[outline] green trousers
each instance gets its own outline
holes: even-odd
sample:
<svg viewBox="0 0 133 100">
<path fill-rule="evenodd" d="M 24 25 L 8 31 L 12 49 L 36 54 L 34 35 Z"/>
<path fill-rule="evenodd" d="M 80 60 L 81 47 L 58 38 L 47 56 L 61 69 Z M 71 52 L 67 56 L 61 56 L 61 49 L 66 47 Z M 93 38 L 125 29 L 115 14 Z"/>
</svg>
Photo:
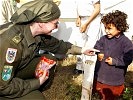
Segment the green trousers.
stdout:
<svg viewBox="0 0 133 100">
<path fill-rule="evenodd" d="M 34 90 L 36 91 L 33 91 L 26 95 L 22 97 L 16 98 L 11 99 L 3 97 L 0 97 L 0 100 L 46 100 L 42 93 L 38 90 Z"/>
</svg>

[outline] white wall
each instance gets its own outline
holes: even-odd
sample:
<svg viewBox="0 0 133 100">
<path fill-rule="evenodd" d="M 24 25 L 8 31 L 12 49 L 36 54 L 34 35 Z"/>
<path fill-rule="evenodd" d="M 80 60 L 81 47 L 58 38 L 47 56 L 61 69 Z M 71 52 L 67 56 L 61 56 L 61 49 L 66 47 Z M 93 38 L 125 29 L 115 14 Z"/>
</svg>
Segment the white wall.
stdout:
<svg viewBox="0 0 133 100">
<path fill-rule="evenodd" d="M 78 29 L 75 24 L 75 20 L 77 16 L 75 2 L 75 0 L 61 0 L 61 2 L 59 6 L 60 10 L 61 10 L 61 14 L 60 19 L 62 19 L 65 21 L 60 21 L 59 27 L 58 30 L 57 29 L 55 33 L 54 31 L 52 35 L 59 39 L 63 39 L 65 41 L 69 41 L 69 42 L 73 43 L 74 42 L 70 40 L 70 42 L 69 39 L 72 38 L 73 33 L 75 36 L 78 31 Z"/>
<path fill-rule="evenodd" d="M 75 22 L 60 22 L 58 30 L 55 32 L 54 31 L 52 35 L 57 38 L 61 40 L 63 39 L 65 41 L 70 41 L 68 40 L 74 36 L 71 36 L 75 34 L 78 33 L 79 30 L 78 29 L 75 25 Z"/>
<path fill-rule="evenodd" d="M 61 11 L 61 17 L 59 18 L 76 18 L 76 11 L 75 0 L 61 0 L 61 2 L 59 6 L 59 7 Z"/>
</svg>

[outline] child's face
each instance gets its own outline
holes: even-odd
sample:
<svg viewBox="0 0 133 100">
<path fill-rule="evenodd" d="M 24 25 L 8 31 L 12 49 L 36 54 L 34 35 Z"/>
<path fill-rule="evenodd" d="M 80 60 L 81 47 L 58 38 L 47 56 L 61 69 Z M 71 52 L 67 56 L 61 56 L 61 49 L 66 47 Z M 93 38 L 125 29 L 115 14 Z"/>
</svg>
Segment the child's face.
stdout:
<svg viewBox="0 0 133 100">
<path fill-rule="evenodd" d="M 111 38 L 119 36 L 120 32 L 113 24 L 106 24 L 108 25 L 104 25 L 105 29 L 105 31 L 107 35 L 108 38 Z"/>
</svg>

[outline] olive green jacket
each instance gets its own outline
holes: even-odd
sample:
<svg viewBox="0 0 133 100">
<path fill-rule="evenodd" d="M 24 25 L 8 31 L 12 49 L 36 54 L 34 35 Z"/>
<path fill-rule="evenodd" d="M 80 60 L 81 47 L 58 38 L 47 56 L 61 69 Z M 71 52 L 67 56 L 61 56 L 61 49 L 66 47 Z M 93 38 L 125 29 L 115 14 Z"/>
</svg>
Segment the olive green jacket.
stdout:
<svg viewBox="0 0 133 100">
<path fill-rule="evenodd" d="M 69 53 L 76 54 L 81 54 L 81 48 L 79 47 L 77 47 L 68 42 L 65 42 L 61 40 L 59 40 L 51 36 L 43 35 L 36 36 L 35 39 L 31 34 L 31 33 L 29 25 L 13 25 L 12 23 L 8 23 L 5 25 L 1 26 L 0 31 L 1 35 L 0 33 L 0 96 L 5 96 L 10 98 L 19 97 L 24 95 L 30 92 L 39 88 L 40 86 L 39 80 L 35 78 L 33 79 L 29 79 L 25 80 L 15 77 L 16 71 L 18 71 L 25 67 L 31 59 L 35 57 L 36 54 L 38 54 L 38 52 L 41 48 L 41 50 L 45 50 L 55 54 L 55 53 L 60 54 L 71 54 Z"/>
</svg>

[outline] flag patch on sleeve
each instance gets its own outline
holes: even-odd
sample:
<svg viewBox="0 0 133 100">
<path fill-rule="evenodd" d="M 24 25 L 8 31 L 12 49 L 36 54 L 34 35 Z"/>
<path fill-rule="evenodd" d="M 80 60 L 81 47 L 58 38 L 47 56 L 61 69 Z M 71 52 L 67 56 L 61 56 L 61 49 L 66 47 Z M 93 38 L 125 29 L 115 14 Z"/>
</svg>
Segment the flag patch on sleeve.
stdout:
<svg viewBox="0 0 133 100">
<path fill-rule="evenodd" d="M 6 61 L 9 63 L 13 63 L 15 59 L 17 53 L 17 49 L 12 48 L 8 48 L 6 54 Z"/>
<path fill-rule="evenodd" d="M 9 80 L 11 77 L 12 70 L 13 66 L 7 65 L 5 65 L 2 72 L 2 79 L 5 81 Z"/>
</svg>

